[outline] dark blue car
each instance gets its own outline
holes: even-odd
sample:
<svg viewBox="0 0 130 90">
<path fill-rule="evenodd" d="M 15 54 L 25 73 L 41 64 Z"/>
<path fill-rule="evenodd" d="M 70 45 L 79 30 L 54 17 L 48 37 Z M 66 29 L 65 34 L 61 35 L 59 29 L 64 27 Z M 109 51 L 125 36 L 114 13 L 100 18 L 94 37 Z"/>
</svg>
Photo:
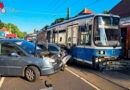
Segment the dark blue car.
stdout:
<svg viewBox="0 0 130 90">
<path fill-rule="evenodd" d="M 1 39 L 0 42 L 0 75 L 5 76 L 21 76 L 26 77 L 27 80 L 32 82 L 37 80 L 40 77 L 38 76 L 53 74 L 59 70 L 61 66 L 61 62 L 59 60 L 55 60 L 48 58 L 39 58 L 34 56 L 35 51 L 36 49 L 37 50 L 37 54 L 41 52 L 42 50 L 38 47 L 37 46 L 35 50 L 35 46 L 35 45 L 29 42 L 24 40 L 10 39 Z"/>
</svg>

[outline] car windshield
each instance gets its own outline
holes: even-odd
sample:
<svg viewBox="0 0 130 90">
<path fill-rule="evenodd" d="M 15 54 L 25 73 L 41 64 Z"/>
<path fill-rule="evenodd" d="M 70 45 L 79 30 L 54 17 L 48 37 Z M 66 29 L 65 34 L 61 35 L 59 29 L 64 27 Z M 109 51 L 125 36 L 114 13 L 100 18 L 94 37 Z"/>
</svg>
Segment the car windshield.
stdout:
<svg viewBox="0 0 130 90">
<path fill-rule="evenodd" d="M 47 48 L 42 44 L 38 44 L 37 46 L 41 48 L 43 51 L 47 51 Z"/>
<path fill-rule="evenodd" d="M 120 44 L 120 37 L 119 22 L 119 18 L 115 17 L 109 17 L 103 16 L 105 17 L 97 16 L 99 17 L 95 17 L 95 21 L 94 25 L 95 23 L 94 32 L 94 39 L 95 45 L 100 46 L 119 46 Z"/>
<path fill-rule="evenodd" d="M 21 41 L 16 41 L 14 42 L 28 53 L 30 54 L 34 54 L 35 51 L 35 44 L 31 43 L 27 41 L 23 41 L 25 40 Z M 37 47 L 36 49 L 39 50 L 41 50 L 41 48 Z"/>
<path fill-rule="evenodd" d="M 59 52 L 59 49 L 55 46 L 53 46 L 49 45 L 48 47 L 49 51 L 52 51 Z"/>
</svg>

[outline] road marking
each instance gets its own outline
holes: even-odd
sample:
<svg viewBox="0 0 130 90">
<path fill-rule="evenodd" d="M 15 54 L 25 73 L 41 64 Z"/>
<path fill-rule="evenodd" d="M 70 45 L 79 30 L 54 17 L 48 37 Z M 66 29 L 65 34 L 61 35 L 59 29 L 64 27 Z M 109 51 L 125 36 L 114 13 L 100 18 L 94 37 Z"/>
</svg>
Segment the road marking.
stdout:
<svg viewBox="0 0 130 90">
<path fill-rule="evenodd" d="M 1 88 L 4 81 L 5 77 L 2 77 L 0 81 L 0 88 Z"/>
<path fill-rule="evenodd" d="M 74 75 L 82 80 L 86 83 L 88 84 L 97 90 L 102 90 L 96 86 L 95 85 L 91 83 L 87 80 L 75 73 L 67 68 L 65 69 Z"/>
</svg>

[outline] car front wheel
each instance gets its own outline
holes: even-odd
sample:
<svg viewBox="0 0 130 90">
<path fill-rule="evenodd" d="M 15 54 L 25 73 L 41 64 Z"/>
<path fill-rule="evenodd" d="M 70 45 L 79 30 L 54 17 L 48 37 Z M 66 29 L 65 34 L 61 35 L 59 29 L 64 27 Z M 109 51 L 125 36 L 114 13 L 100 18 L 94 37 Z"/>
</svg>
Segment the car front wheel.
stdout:
<svg viewBox="0 0 130 90">
<path fill-rule="evenodd" d="M 33 66 L 31 66 L 27 67 L 27 69 L 25 71 L 25 77 L 28 81 L 33 82 L 34 82 L 39 79 L 40 75 L 40 73 L 38 69 L 39 68 L 37 68 Z"/>
</svg>

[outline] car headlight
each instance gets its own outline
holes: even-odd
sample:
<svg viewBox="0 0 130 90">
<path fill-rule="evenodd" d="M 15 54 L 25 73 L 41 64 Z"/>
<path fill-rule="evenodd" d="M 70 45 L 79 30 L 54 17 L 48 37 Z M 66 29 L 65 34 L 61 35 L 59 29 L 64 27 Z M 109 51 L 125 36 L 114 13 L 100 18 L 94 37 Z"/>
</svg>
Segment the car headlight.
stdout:
<svg viewBox="0 0 130 90">
<path fill-rule="evenodd" d="M 106 52 L 102 50 L 98 50 L 97 53 L 98 54 L 104 55 L 105 53 Z"/>
<path fill-rule="evenodd" d="M 52 63 L 56 61 L 55 60 L 47 57 L 42 58 L 47 61 Z"/>
</svg>

